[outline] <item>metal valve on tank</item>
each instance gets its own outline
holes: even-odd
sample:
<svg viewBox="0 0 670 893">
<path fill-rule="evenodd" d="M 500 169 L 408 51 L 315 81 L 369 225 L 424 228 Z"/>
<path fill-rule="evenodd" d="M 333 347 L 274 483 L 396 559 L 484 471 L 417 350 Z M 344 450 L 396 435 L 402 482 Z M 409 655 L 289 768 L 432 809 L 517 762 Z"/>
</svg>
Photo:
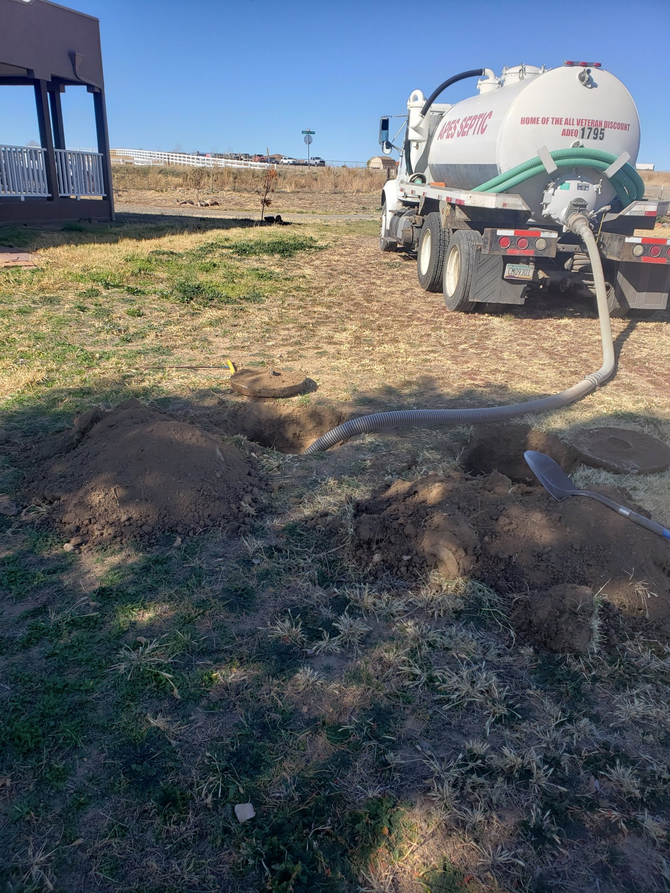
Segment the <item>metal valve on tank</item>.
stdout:
<svg viewBox="0 0 670 893">
<path fill-rule="evenodd" d="M 602 191 L 602 180 L 595 183 L 581 177 L 579 169 L 572 175 L 564 176 L 550 183 L 544 193 L 542 200 L 542 212 L 544 217 L 565 226 L 572 215 L 579 212 L 588 217 L 592 216 L 595 212 L 598 199 Z"/>
</svg>

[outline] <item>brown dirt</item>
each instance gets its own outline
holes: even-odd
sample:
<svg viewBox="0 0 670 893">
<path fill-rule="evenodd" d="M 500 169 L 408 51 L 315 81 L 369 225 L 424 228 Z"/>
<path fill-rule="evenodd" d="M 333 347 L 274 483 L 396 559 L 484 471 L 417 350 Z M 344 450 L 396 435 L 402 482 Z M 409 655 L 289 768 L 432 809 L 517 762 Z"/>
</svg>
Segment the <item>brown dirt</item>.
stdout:
<svg viewBox="0 0 670 893">
<path fill-rule="evenodd" d="M 132 398 L 108 413 L 96 409 L 76 418 L 73 429 L 49 439 L 34 455 L 34 474 L 26 493 L 35 501 L 50 504 L 48 517 L 61 523 L 74 546 L 88 542 L 137 540 L 154 541 L 165 533 L 192 534 L 206 528 L 221 527 L 232 533 L 244 530 L 261 494 L 261 484 L 251 456 L 245 455 L 220 436 L 147 407 Z"/>
<path fill-rule="evenodd" d="M 317 404 L 278 403 L 274 400 L 234 401 L 223 401 L 207 418 L 208 424 L 229 435 L 242 434 L 255 443 L 284 453 L 299 453 L 324 433 L 349 418 L 351 413 L 333 406 Z"/>
<path fill-rule="evenodd" d="M 470 577 L 483 582 L 509 600 L 512 619 L 521 639 L 551 650 L 584 652 L 591 638 L 594 594 L 603 595 L 609 610 L 606 639 L 617 637 L 615 627 L 641 630 L 670 639 L 670 556 L 665 542 L 592 501 L 576 498 L 557 503 L 540 486 L 528 486 L 516 461 L 525 446 L 541 447 L 570 468 L 572 453 L 561 441 L 522 426 L 479 426 L 464 464 L 474 477 L 459 469 L 414 480 L 397 480 L 355 507 L 353 557 L 377 578 L 391 576 L 412 582 L 435 567 L 448 579 Z M 73 429 L 48 440 L 33 455 L 34 474 L 26 492 L 34 502 L 51 505 L 44 518 L 58 521 L 71 537 L 71 548 L 92 541 L 156 540 L 165 533 L 192 534 L 214 526 L 235 534 L 245 529 L 262 492 L 254 458 L 227 443 L 225 435 L 242 434 L 259 445 L 296 453 L 349 415 L 342 409 L 325 405 L 241 399 L 226 401 L 202 417 L 199 426 L 151 409 L 132 399 L 107 412 L 95 409 L 76 418 Z M 601 492 L 642 513 L 625 490 L 600 486 Z M 502 467 L 522 481 L 515 484 Z"/>
<path fill-rule="evenodd" d="M 523 615 L 517 615 L 520 627 L 537 644 L 562 649 L 567 628 L 579 643 L 581 632 L 570 619 L 575 613 L 572 600 L 565 595 L 565 584 L 588 588 L 590 593 L 601 593 L 621 614 L 622 622 L 664 638 L 670 637 L 670 556 L 666 542 L 592 501 L 574 498 L 558 503 L 541 488 L 516 485 L 498 471 L 472 480 L 457 470 L 449 476 L 430 475 L 417 481 L 398 480 L 372 498 L 356 505 L 354 557 L 382 578 L 389 573 L 411 581 L 436 567 L 448 578 L 466 575 L 482 581 L 511 600 L 539 592 L 538 599 L 549 599 L 542 611 L 549 625 L 541 634 L 534 623 L 529 625 Z M 638 511 L 626 491 L 601 486 L 600 491 Z"/>
<path fill-rule="evenodd" d="M 18 267 L 33 268 L 37 267 L 35 260 L 35 255 L 21 250 L 9 247 L 4 247 L 0 246 L 0 267 Z"/>
<path fill-rule="evenodd" d="M 594 613 L 594 600 L 592 591 L 588 587 L 571 584 L 560 584 L 542 592 L 534 592 L 516 602 L 512 616 L 515 627 L 522 636 L 533 644 L 540 644 L 552 651 L 562 653 L 584 653 L 588 651 L 592 636 L 591 624 Z"/>
<path fill-rule="evenodd" d="M 469 472 L 475 474 L 487 474 L 496 470 L 517 482 L 533 482 L 535 477 L 523 457 L 524 450 L 533 450 L 547 454 L 568 473 L 576 462 L 576 454 L 570 445 L 566 444 L 555 435 L 537 430 L 525 425 L 482 424 L 474 427 L 471 438 L 463 458 L 464 467 Z"/>
</svg>

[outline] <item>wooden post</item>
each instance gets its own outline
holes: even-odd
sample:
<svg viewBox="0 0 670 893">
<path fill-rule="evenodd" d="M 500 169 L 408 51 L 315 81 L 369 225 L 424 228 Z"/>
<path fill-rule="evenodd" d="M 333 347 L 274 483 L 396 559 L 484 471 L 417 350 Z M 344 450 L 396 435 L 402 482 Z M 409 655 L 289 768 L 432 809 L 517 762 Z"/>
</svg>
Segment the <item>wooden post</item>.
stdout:
<svg viewBox="0 0 670 893">
<path fill-rule="evenodd" d="M 36 106 L 40 136 L 41 147 L 46 150 L 46 177 L 51 201 L 59 202 L 59 189 L 56 162 L 47 95 L 47 80 L 40 79 L 35 81 L 34 88 L 35 88 Z"/>
<path fill-rule="evenodd" d="M 103 181 L 107 199 L 109 203 L 110 219 L 115 220 L 111 161 L 104 93 L 101 89 L 88 87 L 89 91 L 93 93 L 98 148 L 98 152 L 102 154 L 103 174 Z"/>
<path fill-rule="evenodd" d="M 54 84 L 51 90 L 49 90 L 49 98 L 54 140 L 54 145 L 56 149 L 66 149 L 61 98 L 61 89 L 58 84 Z"/>
</svg>

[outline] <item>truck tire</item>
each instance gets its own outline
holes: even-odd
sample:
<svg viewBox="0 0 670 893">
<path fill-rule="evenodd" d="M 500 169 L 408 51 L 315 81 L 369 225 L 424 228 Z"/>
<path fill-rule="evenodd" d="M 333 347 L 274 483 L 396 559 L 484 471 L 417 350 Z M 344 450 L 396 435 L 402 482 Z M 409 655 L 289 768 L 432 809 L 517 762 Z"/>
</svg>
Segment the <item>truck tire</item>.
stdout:
<svg viewBox="0 0 670 893">
<path fill-rule="evenodd" d="M 611 262 L 603 260 L 607 291 L 607 301 L 609 316 L 613 318 L 622 318 L 628 316 L 631 309 L 625 301 L 622 305 L 616 297 L 615 288 L 612 283 L 616 276 L 616 270 Z M 591 264 L 587 255 L 580 253 L 573 256 L 572 270 L 581 276 L 583 283 L 595 298 L 595 289 Z"/>
<path fill-rule="evenodd" d="M 445 303 L 448 310 L 454 312 L 473 312 L 477 303 L 470 300 L 471 290 L 478 263 L 478 248 L 482 243 L 481 235 L 475 231 L 462 229 L 454 232 L 450 241 L 444 262 L 443 291 Z"/>
<path fill-rule="evenodd" d="M 426 291 L 433 292 L 439 292 L 442 288 L 444 260 L 449 239 L 448 231 L 442 227 L 439 212 L 431 212 L 425 217 L 419 239 L 417 253 L 417 273 L 420 286 Z"/>
</svg>

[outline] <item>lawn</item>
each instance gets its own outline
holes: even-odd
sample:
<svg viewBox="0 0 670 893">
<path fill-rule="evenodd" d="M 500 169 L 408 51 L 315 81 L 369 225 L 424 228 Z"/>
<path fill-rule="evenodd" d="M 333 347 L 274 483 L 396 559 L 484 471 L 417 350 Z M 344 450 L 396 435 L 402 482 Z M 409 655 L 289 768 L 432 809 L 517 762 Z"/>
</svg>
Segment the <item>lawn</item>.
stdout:
<svg viewBox="0 0 670 893">
<path fill-rule="evenodd" d="M 17 511 L 0 516 L 0 885 L 9 891 L 387 891 L 449 893 L 576 891 L 664 891 L 670 883 L 670 651 L 663 641 L 635 634 L 605 643 L 596 613 L 588 649 L 582 654 L 555 654 L 518 641 L 509 593 L 475 578 L 373 573 L 358 552 L 356 511 L 386 486 L 454 472 L 467 430 L 368 435 L 325 455 L 304 457 L 253 447 L 266 486 L 248 531 L 232 538 L 217 528 L 146 543 L 75 545 L 43 506 L 25 497 L 36 452 L 51 434 L 71 427 L 75 414 L 132 398 L 195 423 L 230 399 L 226 358 L 242 366 L 302 370 L 318 382 L 319 391 L 295 401 L 299 407 L 339 406 L 350 410 L 448 405 L 486 405 L 560 390 L 600 366 L 597 321 L 589 301 L 565 295 L 495 314 L 448 315 L 437 296 L 420 291 L 412 261 L 377 249 L 377 224 L 368 220 L 313 220 L 288 227 L 255 227 L 245 220 L 187 217 L 147 218 L 132 214 L 109 226 L 76 223 L 57 230 L 0 229 L 0 242 L 35 250 L 36 269 L 0 270 L 0 492 Z M 534 422 L 563 436 L 596 421 L 639 428 L 670 442 L 667 388 L 670 343 L 667 313 L 648 320 L 612 320 L 621 362 L 616 379 L 584 402 Z M 659 520 L 670 521 L 670 472 L 622 482 Z M 613 475 L 581 468 L 578 480 L 622 485 Z M 234 807 L 250 803 L 256 816 L 241 823 Z"/>
</svg>

